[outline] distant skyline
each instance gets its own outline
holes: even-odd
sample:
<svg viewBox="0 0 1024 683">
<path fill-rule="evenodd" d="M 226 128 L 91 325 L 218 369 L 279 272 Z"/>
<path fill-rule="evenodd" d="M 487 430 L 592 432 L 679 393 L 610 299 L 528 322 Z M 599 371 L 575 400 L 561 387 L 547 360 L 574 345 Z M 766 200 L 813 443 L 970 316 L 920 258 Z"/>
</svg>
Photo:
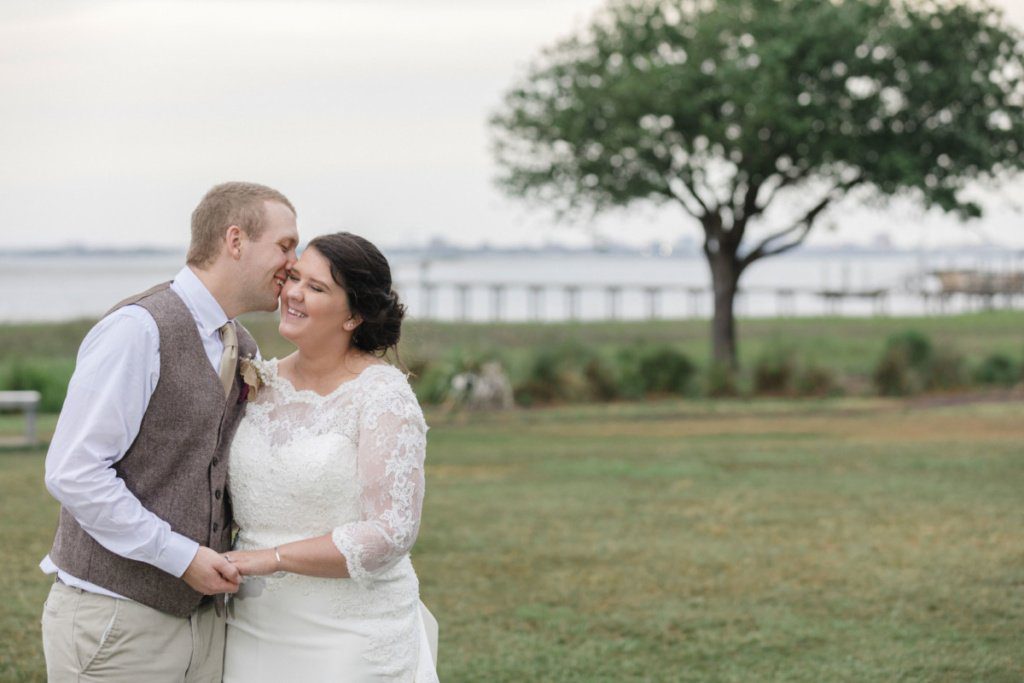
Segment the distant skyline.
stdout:
<svg viewBox="0 0 1024 683">
<path fill-rule="evenodd" d="M 205 0 L 106 2 L 86 0 L 10 0 L 0 3 L 0 222 L 5 249 L 82 245 L 95 247 L 149 245 L 174 248 L 187 242 L 189 213 L 208 187 L 226 179 L 248 179 L 283 190 L 297 206 L 303 239 L 338 229 L 351 230 L 389 247 L 425 243 L 435 236 L 462 245 L 588 244 L 595 236 L 635 245 L 698 236 L 698 227 L 674 208 L 637 207 L 600 217 L 589 228 L 559 226 L 548 213 L 505 198 L 494 186 L 487 120 L 508 87 L 542 48 L 580 28 L 603 2 L 599 0 L 358 0 L 349 2 Z M 1024 248 L 1024 215 L 1012 209 L 1024 203 L 1024 181 L 1019 180 L 996 193 L 985 192 L 986 218 L 966 226 L 900 200 L 879 211 L 843 204 L 812 233 L 812 244 L 870 243 L 885 234 L 896 245 L 914 248 L 991 241 Z M 1000 0 L 1011 22 L 1024 27 L 1024 0 Z"/>
</svg>

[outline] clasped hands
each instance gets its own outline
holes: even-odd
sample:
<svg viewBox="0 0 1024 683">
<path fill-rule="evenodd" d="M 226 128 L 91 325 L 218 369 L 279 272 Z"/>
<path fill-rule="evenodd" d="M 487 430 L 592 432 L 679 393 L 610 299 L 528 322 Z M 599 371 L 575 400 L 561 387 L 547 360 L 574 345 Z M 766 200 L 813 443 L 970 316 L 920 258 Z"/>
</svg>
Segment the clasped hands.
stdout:
<svg viewBox="0 0 1024 683">
<path fill-rule="evenodd" d="M 237 593 L 243 576 L 252 576 L 269 575 L 279 570 L 278 554 L 274 548 L 250 551 L 236 551 L 220 554 L 208 547 L 201 546 L 190 564 L 181 577 L 193 590 L 206 595 Z"/>
<path fill-rule="evenodd" d="M 238 570 L 242 576 L 262 576 L 272 574 L 280 570 L 280 556 L 276 547 L 249 551 L 232 551 L 222 554 L 223 558 Z"/>
<path fill-rule="evenodd" d="M 181 577 L 192 589 L 205 595 L 211 595 L 238 592 L 241 580 L 241 574 L 238 568 L 220 554 L 208 547 L 200 546 L 195 556 Z"/>
</svg>

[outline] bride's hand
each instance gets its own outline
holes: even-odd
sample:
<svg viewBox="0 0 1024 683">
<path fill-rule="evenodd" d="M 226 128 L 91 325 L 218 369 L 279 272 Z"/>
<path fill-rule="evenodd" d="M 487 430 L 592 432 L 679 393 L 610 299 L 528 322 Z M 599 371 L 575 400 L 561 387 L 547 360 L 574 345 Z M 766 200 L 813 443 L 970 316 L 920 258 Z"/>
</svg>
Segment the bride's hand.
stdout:
<svg viewBox="0 0 1024 683">
<path fill-rule="evenodd" d="M 262 549 L 251 551 L 231 551 L 223 554 L 224 558 L 235 566 L 243 576 L 259 576 L 268 575 L 278 571 L 278 561 L 274 549 Z"/>
</svg>

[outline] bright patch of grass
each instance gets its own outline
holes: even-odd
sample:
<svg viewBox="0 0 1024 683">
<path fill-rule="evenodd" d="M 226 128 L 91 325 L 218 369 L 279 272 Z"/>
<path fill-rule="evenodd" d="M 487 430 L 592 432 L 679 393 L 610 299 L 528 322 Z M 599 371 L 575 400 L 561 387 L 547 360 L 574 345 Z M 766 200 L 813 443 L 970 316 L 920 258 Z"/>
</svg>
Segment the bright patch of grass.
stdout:
<svg viewBox="0 0 1024 683">
<path fill-rule="evenodd" d="M 1024 403 L 1014 402 L 932 407 L 877 399 L 825 401 L 673 402 L 585 406 L 469 416 L 432 413 L 424 526 L 414 556 L 424 599 L 441 621 L 441 679 L 447 681 L 961 681 L 1016 682 L 1024 679 L 1020 629 L 1024 614 L 1024 506 Z M 34 567 L 48 548 L 57 510 L 42 488 L 40 453 L 0 454 L 0 544 L 10 565 L 0 578 L 5 607 L 0 625 L 0 680 L 42 680 L 43 674 L 37 620 L 49 581 Z"/>
</svg>

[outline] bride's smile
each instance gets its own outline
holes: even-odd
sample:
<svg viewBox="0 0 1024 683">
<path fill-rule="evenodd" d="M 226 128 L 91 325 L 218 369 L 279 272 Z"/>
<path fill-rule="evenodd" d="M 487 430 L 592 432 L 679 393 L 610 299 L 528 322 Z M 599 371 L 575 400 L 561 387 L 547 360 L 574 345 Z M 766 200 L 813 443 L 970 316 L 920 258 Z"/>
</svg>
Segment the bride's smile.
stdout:
<svg viewBox="0 0 1024 683">
<path fill-rule="evenodd" d="M 281 319 L 279 327 L 280 334 L 300 347 L 317 347 L 325 343 L 334 348 L 343 348 L 344 338 L 349 337 L 360 322 L 358 316 L 353 316 L 345 290 L 334 280 L 329 261 L 314 248 L 307 248 L 297 263 L 290 271 L 281 293 Z"/>
</svg>

